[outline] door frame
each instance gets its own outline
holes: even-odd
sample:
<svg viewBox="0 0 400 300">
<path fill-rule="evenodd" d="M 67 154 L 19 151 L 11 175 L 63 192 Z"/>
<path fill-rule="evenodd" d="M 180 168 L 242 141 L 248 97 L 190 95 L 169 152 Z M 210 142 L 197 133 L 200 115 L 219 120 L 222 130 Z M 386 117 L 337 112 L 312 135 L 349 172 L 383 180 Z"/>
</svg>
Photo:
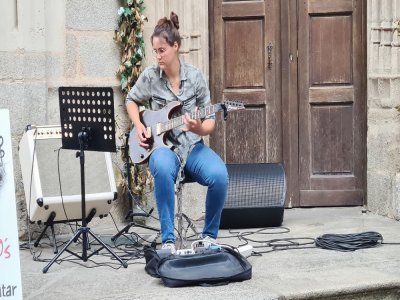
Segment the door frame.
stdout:
<svg viewBox="0 0 400 300">
<path fill-rule="evenodd" d="M 298 118 L 299 114 L 298 101 L 298 5 L 298 0 L 281 0 L 281 42 L 282 90 L 282 120 L 287 120 L 282 123 L 282 137 L 283 161 L 285 168 L 287 183 L 287 189 L 285 202 L 285 206 L 289 208 L 299 206 L 300 202 L 299 183 L 299 126 Z"/>
<path fill-rule="evenodd" d="M 280 92 L 276 95 L 281 97 L 282 141 L 282 158 L 285 168 L 287 180 L 287 188 L 285 204 L 286 208 L 296 207 L 300 207 L 299 171 L 299 162 L 301 158 L 299 156 L 299 94 L 298 83 L 299 79 L 298 68 L 298 6 L 299 0 L 280 0 L 280 35 L 281 39 L 280 46 L 280 55 L 277 55 L 281 65 L 281 73 L 277 69 L 277 74 L 280 74 Z M 362 34 L 361 39 L 362 43 L 362 69 L 361 96 L 364 101 L 367 101 L 367 3 L 362 0 Z M 367 142 L 365 137 L 364 144 L 364 153 L 363 153 L 365 164 L 363 179 L 364 201 L 363 205 L 367 205 Z M 215 78 L 213 78 L 213 58 L 211 57 L 209 66 L 210 82 L 215 82 Z M 213 7 L 213 0 L 209 0 L 209 20 L 214 20 Z M 220 25 L 209 21 L 209 32 L 212 32 L 213 28 Z M 209 38 L 209 51 L 215 47 L 213 38 Z M 364 120 L 367 120 L 367 109 L 365 104 Z M 364 132 L 367 133 L 367 121 L 365 121 L 364 128 Z"/>
</svg>

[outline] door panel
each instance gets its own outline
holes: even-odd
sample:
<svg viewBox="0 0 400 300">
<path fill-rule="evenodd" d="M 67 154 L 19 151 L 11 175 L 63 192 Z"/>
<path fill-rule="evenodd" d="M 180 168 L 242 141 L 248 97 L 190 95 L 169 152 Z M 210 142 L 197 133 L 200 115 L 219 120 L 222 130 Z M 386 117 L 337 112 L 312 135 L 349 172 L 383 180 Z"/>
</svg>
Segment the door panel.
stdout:
<svg viewBox="0 0 400 300">
<path fill-rule="evenodd" d="M 222 116 L 217 115 L 217 129 L 210 139 L 211 147 L 219 153 L 227 163 L 277 162 L 282 161 L 281 106 L 280 96 L 279 31 L 279 13 L 280 4 L 278 0 L 253 1 L 231 1 L 218 0 L 209 2 L 211 15 L 210 24 L 210 44 L 211 50 L 210 73 L 210 81 L 213 103 L 227 100 L 240 101 L 246 105 L 246 110 L 229 113 L 227 121 L 223 121 Z"/>
<path fill-rule="evenodd" d="M 313 175 L 326 174 L 334 175 L 341 174 L 351 174 L 353 168 L 352 161 L 353 138 L 352 131 L 348 129 L 353 127 L 352 116 L 353 108 L 349 105 L 345 105 L 337 106 L 331 105 L 327 107 L 322 107 L 317 105 L 311 107 L 311 131 L 312 153 L 311 162 Z"/>
<path fill-rule="evenodd" d="M 352 84 L 352 33 L 352 19 L 351 15 L 329 16 L 313 16 L 310 20 L 310 84 L 313 86 L 321 86 L 329 84 Z"/>
<path fill-rule="evenodd" d="M 263 88 L 265 80 L 264 59 L 263 51 L 259 51 L 264 48 L 264 41 L 263 22 L 262 18 L 257 20 L 225 20 L 225 29 L 224 42 L 225 50 L 224 69 L 226 73 L 225 82 L 225 88 L 229 89 L 236 88 Z M 238 40 L 230 38 L 236 35 L 241 37 L 240 43 L 240 47 L 237 46 Z M 251 35 L 247 34 L 251 31 Z"/>
<path fill-rule="evenodd" d="M 299 1 L 299 139 L 299 168 L 300 206 L 362 205 L 364 192 L 365 133 L 365 102 L 362 98 L 362 38 L 362 0 L 342 1 Z"/>
<path fill-rule="evenodd" d="M 259 150 L 264 145 L 258 145 L 261 137 L 265 137 L 266 133 L 265 126 L 260 126 L 260 124 L 265 124 L 265 115 L 266 117 L 265 109 L 261 108 L 251 108 L 251 107 L 239 113 L 230 115 L 226 123 L 226 128 L 237 128 L 234 130 L 226 130 L 226 149 L 231 149 L 226 152 L 226 160 L 230 162 L 242 162 L 244 157 L 251 162 L 262 162 L 266 161 L 265 154 L 266 153 L 265 149 Z M 241 124 L 245 120 L 247 126 L 237 126 L 237 124 Z M 246 137 L 239 141 L 238 142 L 238 137 Z"/>
</svg>

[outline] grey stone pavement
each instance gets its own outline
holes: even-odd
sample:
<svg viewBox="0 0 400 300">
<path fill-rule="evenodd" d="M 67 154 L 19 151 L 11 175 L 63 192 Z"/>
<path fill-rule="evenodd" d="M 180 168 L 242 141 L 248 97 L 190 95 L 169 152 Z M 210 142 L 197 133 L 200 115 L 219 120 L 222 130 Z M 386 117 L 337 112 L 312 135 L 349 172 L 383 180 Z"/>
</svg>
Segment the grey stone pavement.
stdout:
<svg viewBox="0 0 400 300">
<path fill-rule="evenodd" d="M 173 288 L 165 287 L 159 279 L 151 277 L 144 272 L 144 259 L 130 259 L 128 268 L 120 268 L 118 263 L 109 259 L 104 248 L 99 254 L 92 257 L 94 262 L 74 261 L 82 264 L 65 261 L 53 264 L 47 273 L 43 275 L 42 270 L 47 263 L 33 260 L 29 250 L 20 250 L 24 299 L 400 299 L 400 245 L 387 245 L 383 244 L 376 247 L 349 252 L 344 252 L 315 248 L 274 251 L 258 256 L 252 256 L 248 258 L 253 267 L 253 276 L 251 280 L 214 287 L 195 287 Z M 348 208 L 328 208 L 286 209 L 282 226 L 288 228 L 290 232 L 280 233 L 275 229 L 262 231 L 265 234 L 255 234 L 248 238 L 256 240 L 268 240 L 282 238 L 314 238 L 327 233 L 337 234 L 358 233 L 369 231 L 375 231 L 383 235 L 384 242 L 400 242 L 400 222 L 391 219 L 362 211 L 362 206 Z M 104 240 L 118 231 L 107 216 L 90 229 Z M 45 259 L 53 258 L 52 248 L 44 241 L 34 252 L 42 251 L 40 258 Z M 230 234 L 227 230 L 221 230 L 219 242 L 237 246 L 243 243 L 236 238 L 221 238 Z M 113 250 L 125 259 L 132 257 L 133 249 L 123 246 L 125 253 L 118 249 Z M 135 227 L 130 231 L 150 237 L 151 231 Z M 81 245 L 72 246 L 68 249 L 81 251 Z M 58 240 L 68 240 L 70 236 L 57 237 Z M 95 263 L 107 263 L 97 268 Z M 255 250 L 270 250 L 270 248 L 261 248 Z M 250 242 L 254 246 L 263 244 Z M 124 224 L 119 224 L 120 229 Z"/>
</svg>

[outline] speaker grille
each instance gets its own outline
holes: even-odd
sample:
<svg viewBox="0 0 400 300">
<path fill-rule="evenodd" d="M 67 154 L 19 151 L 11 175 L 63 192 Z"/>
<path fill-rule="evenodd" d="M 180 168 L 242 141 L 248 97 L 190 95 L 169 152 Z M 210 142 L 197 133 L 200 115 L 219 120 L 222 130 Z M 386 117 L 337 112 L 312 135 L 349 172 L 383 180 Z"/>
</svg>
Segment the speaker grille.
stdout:
<svg viewBox="0 0 400 300">
<path fill-rule="evenodd" d="M 53 211 L 55 214 L 55 221 L 82 219 L 81 204 L 81 174 L 80 157 L 76 157 L 77 150 L 62 149 L 61 130 L 59 125 L 30 126 L 22 137 L 19 146 L 19 155 L 24 186 L 28 214 L 31 221 L 36 222 L 46 222 Z M 116 195 L 116 187 L 110 153 L 105 152 L 85 151 L 84 159 L 86 216 L 93 210 L 97 211 L 94 216 L 104 216 L 109 212 Z M 58 164 L 59 169 L 62 193 L 61 197 L 60 185 L 58 171 Z"/>
<path fill-rule="evenodd" d="M 36 156 L 38 164 L 38 169 L 42 184 L 42 188 L 43 196 L 47 197 L 51 197 L 60 195 L 60 189 L 58 173 L 58 149 L 62 146 L 59 138 L 43 140 L 36 140 Z M 104 153 L 92 151 L 85 151 L 85 189 L 88 194 L 94 193 L 109 192 L 111 188 L 109 182 L 107 168 L 104 162 Z M 80 159 L 76 157 L 76 150 L 61 149 L 59 155 L 59 163 L 62 191 L 64 195 L 77 195 L 81 193 L 80 186 Z"/>
<path fill-rule="evenodd" d="M 220 229 L 250 228 L 280 226 L 283 220 L 284 205 L 286 190 L 286 182 L 284 170 L 282 164 L 274 163 L 258 163 L 254 164 L 227 164 L 229 176 L 229 185 L 227 198 L 221 216 Z"/>
<path fill-rule="evenodd" d="M 225 204 L 225 208 L 252 207 L 283 207 L 285 199 L 286 186 L 284 169 L 281 164 L 271 163 L 258 163 L 256 164 L 227 164 L 227 167 L 229 175 L 229 181 L 228 195 Z"/>
</svg>

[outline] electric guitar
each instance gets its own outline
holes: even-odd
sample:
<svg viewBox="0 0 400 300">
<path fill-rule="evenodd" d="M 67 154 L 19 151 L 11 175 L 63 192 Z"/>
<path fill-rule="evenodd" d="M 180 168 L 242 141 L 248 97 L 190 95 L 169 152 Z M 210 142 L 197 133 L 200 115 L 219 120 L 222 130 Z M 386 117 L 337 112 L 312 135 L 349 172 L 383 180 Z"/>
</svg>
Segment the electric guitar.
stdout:
<svg viewBox="0 0 400 300">
<path fill-rule="evenodd" d="M 178 101 L 172 101 L 163 108 L 157 111 L 145 110 L 140 113 L 141 122 L 145 125 L 148 134 L 150 137 L 147 141 L 149 144 L 149 148 L 140 147 L 136 129 L 135 127 L 131 132 L 129 139 L 129 152 L 132 162 L 137 164 L 144 163 L 149 157 L 154 150 L 160 147 L 172 147 L 165 144 L 165 134 L 169 131 L 184 124 L 184 115 L 170 119 L 171 113 L 182 104 Z M 191 113 L 190 116 L 193 119 L 200 119 L 220 111 L 224 111 L 225 119 L 227 111 L 243 109 L 245 108 L 241 102 L 227 101 L 223 102 L 208 106 Z"/>
</svg>

